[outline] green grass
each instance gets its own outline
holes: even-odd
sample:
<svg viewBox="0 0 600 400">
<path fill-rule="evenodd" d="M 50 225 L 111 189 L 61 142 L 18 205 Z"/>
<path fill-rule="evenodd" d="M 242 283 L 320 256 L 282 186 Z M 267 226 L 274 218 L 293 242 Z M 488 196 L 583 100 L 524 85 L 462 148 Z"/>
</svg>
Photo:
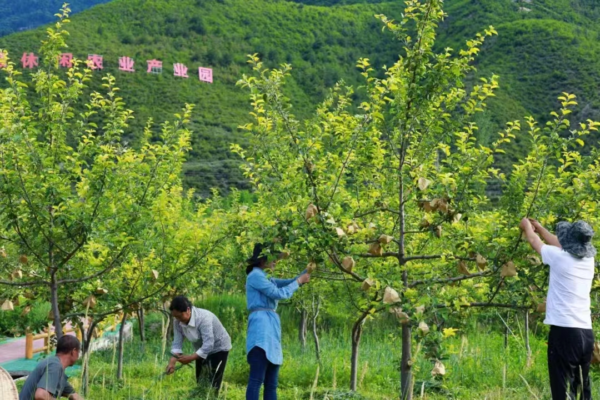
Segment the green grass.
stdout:
<svg viewBox="0 0 600 400">
<path fill-rule="evenodd" d="M 446 340 L 444 344 L 448 359 L 444 360 L 447 372 L 443 381 L 431 379 L 432 361 L 424 359 L 420 351 L 415 364 L 415 398 L 420 399 L 422 387 L 425 399 L 550 399 L 546 368 L 546 343 L 542 327 L 538 327 L 539 335 L 531 334 L 532 358 L 528 365 L 522 334 L 524 325 L 519 325 L 513 317 L 509 323 L 512 331 L 505 348 L 503 333 L 492 328 L 499 321 L 498 317 L 495 321 L 487 319 L 484 325 L 472 319 L 457 336 Z M 349 326 L 344 328 L 344 321 L 333 321 L 333 330 L 321 332 L 322 362 L 320 368 L 315 358 L 312 342 L 304 350 L 299 344 L 295 330 L 297 324 L 293 310 L 284 307 L 281 313 L 283 322 L 284 362 L 280 376 L 280 399 L 309 399 L 319 367 L 317 384 L 313 394 L 313 399 L 395 399 L 399 390 L 400 329 L 394 321 L 384 316 L 367 324 L 361 345 L 358 394 L 352 395 L 348 392 L 350 371 L 350 341 Z M 154 380 L 165 368 L 168 357 L 161 353 L 161 342 L 158 336 L 161 316 L 155 314 L 147 317 L 148 342 L 143 344 L 136 338 L 126 345 L 123 382 L 115 382 L 116 367 L 114 350 L 93 353 L 91 360 L 91 385 L 88 399 L 138 399 L 147 388 L 152 387 L 145 399 L 207 398 L 207 394 L 193 385 L 193 369 L 185 368 L 162 380 Z M 197 303 L 210 308 L 223 320 L 233 338 L 233 346 L 220 399 L 244 399 L 248 368 L 245 358 L 245 316 L 243 297 L 220 296 Z M 593 396 L 600 396 L 600 374 L 593 370 Z"/>
</svg>

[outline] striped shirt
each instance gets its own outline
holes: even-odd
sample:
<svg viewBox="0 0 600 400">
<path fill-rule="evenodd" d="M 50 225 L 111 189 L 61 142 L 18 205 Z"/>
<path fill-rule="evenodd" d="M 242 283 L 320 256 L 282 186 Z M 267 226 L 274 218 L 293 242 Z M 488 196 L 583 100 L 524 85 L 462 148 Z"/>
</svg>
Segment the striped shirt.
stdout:
<svg viewBox="0 0 600 400">
<path fill-rule="evenodd" d="M 200 308 L 192 307 L 191 317 L 187 325 L 175 320 L 173 325 L 174 333 L 174 338 L 171 349 L 172 353 L 179 354 L 183 353 L 182 348 L 184 337 L 188 339 L 193 345 L 197 355 L 203 359 L 206 359 L 208 355 L 224 351 L 230 351 L 232 347 L 230 337 L 220 321 L 212 312 Z"/>
</svg>

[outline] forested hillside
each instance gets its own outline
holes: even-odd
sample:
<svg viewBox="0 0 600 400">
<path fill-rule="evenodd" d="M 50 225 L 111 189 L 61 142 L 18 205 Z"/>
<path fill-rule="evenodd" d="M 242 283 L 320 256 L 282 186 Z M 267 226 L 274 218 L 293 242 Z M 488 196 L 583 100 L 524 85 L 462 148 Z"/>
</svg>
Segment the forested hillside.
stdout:
<svg viewBox="0 0 600 400">
<path fill-rule="evenodd" d="M 521 118 L 525 115 L 532 114 L 543 121 L 547 119 L 549 111 L 557 107 L 557 97 L 562 92 L 569 92 L 578 95 L 579 105 L 573 116 L 573 122 L 590 118 L 600 120 L 600 3 L 593 0 L 520 0 L 516 2 L 509 0 L 450 0 L 445 8 L 448 14 L 441 31 L 441 42 L 443 46 L 459 48 L 465 39 L 472 36 L 483 27 L 492 24 L 498 32 L 498 36 L 486 43 L 477 62 L 479 76 L 486 76 L 492 73 L 500 74 L 500 87 L 498 98 L 490 104 L 490 108 L 483 117 L 482 126 L 488 126 L 494 129 L 511 119 Z"/>
<path fill-rule="evenodd" d="M 70 49 L 76 56 L 83 57 L 93 53 L 103 55 L 105 71 L 117 75 L 122 95 L 130 108 L 134 110 L 136 118 L 132 123 L 132 130 L 139 133 L 150 116 L 157 122 L 168 118 L 186 103 L 196 104 L 193 125 L 195 134 L 191 158 L 186 167 L 186 183 L 206 193 L 213 186 L 224 188 L 242 184 L 237 158 L 229 152 L 229 144 L 242 141 L 237 126 L 248 121 L 250 111 L 247 96 L 235 83 L 248 71 L 247 54 L 259 53 L 271 67 L 290 62 L 294 68 L 289 92 L 300 110 L 308 110 L 323 97 L 326 89 L 342 78 L 352 83 L 359 83 L 356 62 L 362 56 L 371 57 L 376 66 L 392 63 L 401 47 L 390 40 L 390 36 L 381 33 L 381 25 L 372 15 L 382 12 L 394 16 L 401 15 L 402 3 L 356 5 L 340 9 L 311 7 L 285 1 L 238 0 L 116 0 L 74 16 L 70 25 Z M 23 52 L 36 50 L 45 32 L 42 28 L 0 38 L 0 48 L 6 48 L 19 60 Z M 199 66 L 214 67 L 214 84 L 200 83 L 195 72 Z M 131 56 L 136 62 L 136 74 L 118 71 L 119 56 Z M 163 60 L 165 69 L 161 75 L 146 74 L 146 60 Z M 190 80 L 173 77 L 173 63 L 185 63 L 190 69 Z M 92 85 L 98 89 L 101 82 L 99 73 Z"/>
<path fill-rule="evenodd" d="M 115 0 L 75 15 L 69 28 L 71 51 L 77 56 L 86 58 L 88 54 L 104 55 L 105 72 L 116 74 L 125 102 L 136 113 L 131 130 L 139 133 L 149 117 L 160 122 L 189 102 L 196 105 L 194 116 L 194 149 L 186 166 L 186 184 L 205 193 L 212 187 L 243 186 L 237 159 L 229 150 L 229 143 L 245 141 L 236 127 L 248 120 L 248 97 L 234 84 L 247 71 L 246 54 L 258 53 L 270 67 L 289 62 L 294 67 L 288 91 L 301 115 L 312 108 L 321 99 L 328 88 L 341 79 L 353 84 L 361 82 L 355 66 L 359 57 L 369 57 L 376 69 L 391 64 L 402 51 L 402 44 L 395 41 L 373 16 L 380 13 L 399 19 L 404 6 L 402 1 L 382 2 L 367 0 Z M 580 105 L 573 115 L 574 121 L 590 118 L 600 119 L 600 22 L 600 6 L 593 0 L 450 0 L 445 3 L 448 16 L 440 29 L 440 44 L 458 50 L 477 32 L 492 24 L 500 34 L 486 43 L 478 60 L 478 76 L 500 75 L 501 88 L 489 108 L 479 119 L 481 139 L 485 141 L 507 121 L 531 114 L 542 119 L 557 106 L 556 98 L 563 90 L 577 94 Z M 43 27 L 0 38 L 0 48 L 7 48 L 18 61 L 24 51 L 35 51 L 44 33 Z M 200 83 L 194 74 L 199 66 L 214 68 L 215 84 Z M 119 56 L 131 56 L 136 62 L 136 74 L 118 71 Z M 146 74 L 146 60 L 163 60 L 165 69 L 161 75 Z M 173 63 L 184 63 L 191 69 L 190 80 L 173 77 Z M 525 143 L 520 140 L 506 157 L 519 157 Z M 92 86 L 98 89 L 101 82 L 99 73 Z M 360 89 L 355 96 L 360 99 Z"/>
<path fill-rule="evenodd" d="M 65 0 L 0 0 L 0 36 L 4 36 L 13 32 L 26 30 L 34 28 L 52 21 L 59 8 L 64 4 Z M 79 12 L 100 3 L 105 3 L 111 0 L 70 0 L 68 2 L 73 12 Z"/>
</svg>

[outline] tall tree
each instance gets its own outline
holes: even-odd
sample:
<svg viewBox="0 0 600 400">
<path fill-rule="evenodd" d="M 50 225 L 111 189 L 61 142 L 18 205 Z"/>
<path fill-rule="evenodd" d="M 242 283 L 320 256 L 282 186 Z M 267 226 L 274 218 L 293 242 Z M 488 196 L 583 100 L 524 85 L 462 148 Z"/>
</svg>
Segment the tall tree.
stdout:
<svg viewBox="0 0 600 400">
<path fill-rule="evenodd" d="M 0 279 L 0 285 L 10 287 L 4 296 L 10 297 L 24 291 L 29 296 L 49 297 L 52 305 L 52 316 L 58 338 L 62 335 L 62 313 L 74 314 L 95 304 L 90 294 L 107 288 L 101 282 L 129 282 L 138 278 L 123 275 L 135 261 L 144 259 L 147 266 L 154 250 L 158 253 L 170 252 L 169 244 L 181 246 L 181 240 L 164 236 L 164 231 L 179 223 L 177 215 L 168 215 L 182 210 L 181 170 L 185 155 L 190 147 L 190 131 L 185 127 L 190 118 L 191 105 L 172 123 L 165 123 L 157 133 L 150 122 L 138 147 L 128 147 L 121 139 L 133 112 L 125 109 L 112 76 L 103 77 L 105 93 L 86 94 L 86 83 L 97 73 L 76 60 L 66 72 L 61 71 L 58 62 L 60 54 L 65 50 L 69 9 L 64 8 L 54 28 L 48 29 L 48 37 L 41 49 L 40 69 L 34 74 L 31 87 L 19 80 L 20 74 L 11 62 L 3 71 L 9 86 L 0 93 L 0 238 L 4 243 L 2 273 L 14 279 Z M 166 260 L 153 268 L 162 276 L 173 276 L 165 273 L 175 260 Z M 151 293 L 149 289 L 132 296 L 123 296 L 119 300 L 134 303 Z M 178 254 L 185 256 L 182 247 L 178 247 Z M 186 238 L 192 239 L 194 230 Z"/>
<path fill-rule="evenodd" d="M 532 306 L 526 287 L 544 278 L 542 267 L 526 268 L 526 248 L 520 246 L 519 218 L 552 213 L 548 201 L 559 202 L 559 193 L 572 193 L 574 175 L 580 180 L 597 171 L 597 161 L 572 150 L 597 124 L 590 121 L 565 136 L 570 110 L 575 104 L 571 94 L 561 98 L 562 108 L 543 130 L 528 118 L 532 143 L 529 157 L 516 163 L 509 178 L 495 167 L 495 155 L 504 153 L 503 146 L 514 139 L 522 124 L 514 120 L 488 145 L 477 142 L 475 116 L 482 111 L 498 86 L 495 75 L 467 88 L 463 81 L 474 71 L 473 62 L 486 37 L 497 34 L 492 26 L 466 43 L 466 48 L 455 54 L 451 48 L 435 52 L 436 28 L 444 16 L 440 0 L 408 0 L 401 22 L 378 16 L 404 47 L 399 60 L 378 77 L 365 58 L 357 63 L 365 79 L 366 100 L 355 111 L 352 102 L 355 89 L 339 83 L 310 119 L 299 121 L 292 115 L 290 102 L 280 90 L 292 68 L 285 64 L 281 70 L 266 70 L 256 56 L 250 57 L 255 73 L 239 82 L 251 92 L 254 122 L 242 127 L 252 133 L 252 144 L 247 151 L 234 144 L 233 149 L 245 160 L 244 171 L 256 188 L 262 230 L 269 225 L 285 241 L 298 261 L 307 257 L 317 265 L 318 276 L 329 281 L 332 288 L 342 287 L 348 295 L 348 306 L 355 316 L 352 333 L 352 367 L 351 388 L 355 391 L 358 350 L 364 322 L 384 309 L 393 312 L 402 323 L 401 399 L 412 399 L 413 342 L 427 337 L 425 356 L 432 360 L 432 376 L 443 375 L 436 338 L 453 334 L 427 322 L 446 313 L 474 307 L 502 307 L 525 308 Z M 596 188 L 588 187 L 582 207 L 589 218 L 597 202 Z M 502 198 L 495 204 L 487 195 L 488 184 L 497 182 L 502 186 Z M 503 287 L 502 295 L 500 304 L 496 295 Z"/>
</svg>

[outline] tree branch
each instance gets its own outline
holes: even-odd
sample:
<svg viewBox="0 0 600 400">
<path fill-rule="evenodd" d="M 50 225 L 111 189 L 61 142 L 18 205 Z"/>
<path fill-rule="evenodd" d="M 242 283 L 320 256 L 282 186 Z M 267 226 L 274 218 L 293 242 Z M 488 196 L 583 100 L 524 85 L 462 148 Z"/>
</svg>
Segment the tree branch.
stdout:
<svg viewBox="0 0 600 400">
<path fill-rule="evenodd" d="M 440 259 L 444 256 L 440 255 L 418 255 L 414 256 L 406 256 L 402 258 L 404 262 L 406 262 L 418 260 L 425 260 Z"/>
<path fill-rule="evenodd" d="M 0 285 L 11 286 L 21 286 L 25 287 L 36 286 L 43 286 L 41 285 L 47 286 L 51 283 L 41 280 L 40 281 L 20 282 L 16 282 L 0 280 Z"/>
<path fill-rule="evenodd" d="M 342 266 L 336 254 L 333 250 L 330 254 L 329 251 L 325 250 L 325 251 L 340 271 L 351 276 L 357 281 L 361 282 L 365 279 L 361 277 L 355 273 L 354 272 L 345 270 Z"/>
<path fill-rule="evenodd" d="M 18 160 L 16 158 L 15 163 L 15 168 L 17 172 L 26 203 L 31 211 L 34 220 L 38 226 L 40 232 L 44 237 L 52 246 L 56 246 L 60 251 L 66 254 L 67 252 L 62 249 L 59 245 L 55 243 L 54 239 L 48 236 L 45 231 L 38 218 L 39 214 L 37 213 L 25 184 L 19 164 Z"/>
<path fill-rule="evenodd" d="M 352 154 L 353 154 L 355 145 L 359 136 L 355 135 L 353 140 L 352 145 L 343 163 L 335 182 L 334 188 L 328 203 L 325 209 L 328 209 L 331 204 L 333 200 L 343 173 L 346 168 Z M 366 121 L 366 117 L 361 125 L 361 129 L 364 128 Z"/>
<path fill-rule="evenodd" d="M 398 211 L 383 207 L 384 208 L 379 208 L 354 215 L 354 218 L 361 218 L 368 215 L 374 214 L 380 212 L 389 212 L 397 215 L 401 215 Z"/>
<path fill-rule="evenodd" d="M 478 302 L 474 302 L 472 303 L 459 305 L 464 308 L 471 307 L 489 307 L 502 308 L 523 309 L 529 309 L 531 306 L 525 306 L 509 304 L 496 303 Z M 436 304 L 435 307 L 438 308 L 450 308 L 454 306 L 452 305 L 440 304 Z"/>
<path fill-rule="evenodd" d="M 398 253 L 392 252 L 385 252 L 381 255 L 364 254 L 357 254 L 358 257 L 367 258 L 399 258 L 399 257 Z"/>
<path fill-rule="evenodd" d="M 171 284 L 179 277 L 191 271 L 197 267 L 198 263 L 206 257 L 209 252 L 213 250 L 221 240 L 226 237 L 222 237 L 218 239 L 207 249 L 203 253 L 184 268 L 176 271 L 169 277 L 155 290 L 146 295 L 133 300 L 128 303 L 112 309 L 103 313 L 95 314 L 91 314 L 92 318 L 98 318 L 102 319 L 108 316 L 125 310 L 132 305 L 144 302 L 146 300 L 153 297 L 159 293 L 163 292 L 167 286 Z M 67 315 L 65 318 L 71 318 L 88 315 L 88 314 L 81 312 Z"/>
<path fill-rule="evenodd" d="M 461 281 L 480 277 L 489 276 L 493 271 L 488 270 L 485 271 L 467 275 L 463 275 L 455 277 L 449 278 L 443 278 L 427 280 L 419 280 L 411 282 L 409 285 L 410 288 L 425 284 L 430 284 L 449 283 Z"/>
<path fill-rule="evenodd" d="M 116 263 L 121 257 L 124 253 L 128 245 L 125 245 L 107 267 L 100 271 L 94 274 L 90 275 L 86 277 L 73 279 L 67 279 L 59 280 L 56 284 L 75 283 L 79 283 L 93 279 L 104 274 L 112 269 L 116 267 Z"/>
</svg>

